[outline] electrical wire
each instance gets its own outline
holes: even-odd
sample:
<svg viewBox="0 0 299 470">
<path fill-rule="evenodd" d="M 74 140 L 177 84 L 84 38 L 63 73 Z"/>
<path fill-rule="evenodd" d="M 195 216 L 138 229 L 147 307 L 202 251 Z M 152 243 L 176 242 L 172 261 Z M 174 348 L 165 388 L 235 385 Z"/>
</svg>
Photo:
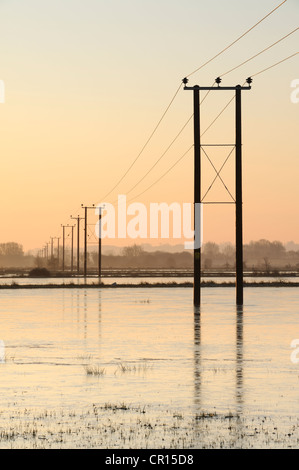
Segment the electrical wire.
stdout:
<svg viewBox="0 0 299 470">
<path fill-rule="evenodd" d="M 187 126 L 193 117 L 193 113 L 180 130 L 176 135 L 175 137 L 162 154 L 154 163 L 149 169 L 144 176 L 140 178 L 129 191 L 126 192 L 126 195 L 130 194 L 148 175 L 156 166 L 162 159 L 178 138 L 182 133 L 183 131 Z M 211 90 L 208 90 L 207 92 L 202 99 L 200 103 L 200 105 L 202 105 Z M 215 83 L 215 80 L 214 83 L 210 86 L 214 87 Z"/>
<path fill-rule="evenodd" d="M 139 153 L 123 175 L 114 186 L 102 199 L 106 199 L 120 184 L 138 160 L 153 137 L 177 96 L 182 86 L 181 82 L 155 127 Z M 239 41 L 271 15 L 288 1 L 285 0 L 267 14 L 235 40 L 206 62 L 185 77 L 189 77 L 197 72 L 210 63 L 222 54 Z M 256 55 L 222 75 L 223 76 L 240 67 L 251 60 L 272 47 L 295 32 L 298 28 L 296 29 Z M 253 75 L 250 77 L 256 76 L 295 56 L 298 52 L 296 53 Z M 203 135 L 209 129 L 225 110 L 233 100 L 234 98 L 227 103 L 227 104 L 216 117 L 204 132 Z M 191 119 L 190 117 L 187 122 L 166 150 L 167 151 L 178 137 Z M 138 183 L 142 181 L 156 165 L 165 154 L 166 152 L 164 153 L 146 174 Z M 166 172 L 154 183 L 146 189 L 146 191 L 163 178 L 168 173 Z M 170 171 L 186 154 L 185 154 L 167 171 Z M 138 185 L 136 184 L 129 192 L 130 192 Z M 205 96 L 202 101 L 206 98 L 209 92 Z M 137 197 L 144 193 L 142 193 L 135 197 Z"/>
<path fill-rule="evenodd" d="M 271 69 L 276 66 L 282 63 L 298 54 L 299 52 L 297 52 L 287 57 L 272 65 L 256 73 L 251 75 L 251 77 L 254 77 L 262 73 L 263 73 L 268 70 Z"/>
<path fill-rule="evenodd" d="M 218 76 L 223 77 L 233 71 L 257 57 L 263 53 L 267 51 L 285 39 L 296 32 L 298 29 L 299 31 L 299 27 L 298 27 L 292 31 L 272 44 L 264 49 L 258 53 L 254 55 L 245 61 L 226 72 Z"/>
<path fill-rule="evenodd" d="M 192 118 L 193 114 L 187 121 L 173 140 L 163 153 L 155 162 L 142 178 L 139 179 L 130 190 L 126 193 L 127 195 L 131 193 L 148 175 L 152 171 L 165 155 L 180 135 Z M 224 73 L 218 76 L 223 77 L 228 74 L 262 54 L 270 49 L 299 30 L 299 26 L 292 31 L 278 40 L 251 57 L 245 61 Z M 227 104 L 219 114 L 205 131 L 204 133 L 208 131 L 209 129 L 225 110 L 233 100 L 234 96 Z M 205 99 L 211 90 L 209 90 L 205 95 L 200 104 L 202 104 Z"/>
<path fill-rule="evenodd" d="M 133 200 L 142 195 L 150 189 L 155 185 L 171 171 L 188 153 L 190 150 L 194 145 L 191 145 L 193 146 L 186 151 L 168 170 L 143 191 L 129 200 L 128 202 L 132 201 Z M 228 107 L 234 100 L 236 96 L 233 96 L 222 109 L 215 118 L 205 130 L 201 133 L 201 137 L 206 133 L 219 118 Z M 296 53 L 289 56 L 270 66 L 254 74 L 249 75 L 253 77 L 263 73 L 268 70 L 282 63 L 298 54 L 299 52 L 296 52 Z M 246 83 L 245 81 L 242 86 Z"/>
<path fill-rule="evenodd" d="M 147 146 L 156 132 L 157 130 L 171 106 L 179 92 L 182 86 L 182 82 L 180 84 L 176 91 L 171 100 L 157 124 L 147 140 L 143 146 L 141 150 L 137 156 L 131 164 L 123 175 L 114 186 L 102 199 L 103 200 L 107 198 L 119 185 L 123 180 L 135 164 L 144 151 Z"/>
<path fill-rule="evenodd" d="M 204 63 L 192 72 L 190 74 L 186 75 L 186 79 L 187 78 L 194 74 L 210 63 L 225 52 L 226 51 L 239 41 L 260 24 L 284 4 L 285 4 L 287 0 L 285 0 L 272 10 L 260 20 L 256 23 L 244 33 L 231 43 L 218 53 L 210 59 Z"/>
<path fill-rule="evenodd" d="M 144 190 L 140 193 L 132 198 L 127 202 L 129 202 L 135 199 L 143 194 L 150 189 L 156 184 L 163 178 L 180 162 L 189 152 L 194 146 L 193 143 L 188 149 L 188 150 L 183 153 L 180 157 L 169 169 L 149 186 Z"/>
<path fill-rule="evenodd" d="M 160 125 L 170 108 L 178 94 L 182 86 L 182 83 L 180 83 L 171 100 L 165 111 L 147 140 L 141 150 L 125 172 L 109 192 L 106 193 L 100 200 L 105 200 L 119 185 L 124 179 L 140 157 L 156 132 Z M 288 1 L 285 0 L 273 9 L 250 28 L 235 40 L 214 56 L 206 62 L 185 77 L 189 77 L 197 72 L 214 60 L 239 41 L 271 15 L 283 5 Z"/>
</svg>

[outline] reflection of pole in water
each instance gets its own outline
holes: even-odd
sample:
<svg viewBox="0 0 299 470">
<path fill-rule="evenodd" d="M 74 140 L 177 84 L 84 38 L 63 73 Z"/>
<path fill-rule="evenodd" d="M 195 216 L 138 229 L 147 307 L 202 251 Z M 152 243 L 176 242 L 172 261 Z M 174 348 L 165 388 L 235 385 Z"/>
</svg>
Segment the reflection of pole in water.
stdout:
<svg viewBox="0 0 299 470">
<path fill-rule="evenodd" d="M 197 408 L 200 406 L 201 382 L 201 345 L 200 312 L 200 307 L 194 307 L 194 402 Z"/>
<path fill-rule="evenodd" d="M 77 289 L 77 296 L 76 294 L 77 302 L 77 325 L 79 329 L 80 315 L 80 289 Z"/>
<path fill-rule="evenodd" d="M 102 314 L 102 310 L 101 293 L 101 289 L 99 289 L 98 292 L 98 329 L 99 347 L 101 344 L 101 330 Z"/>
<path fill-rule="evenodd" d="M 84 338 L 86 341 L 87 337 L 87 289 L 84 289 Z"/>
<path fill-rule="evenodd" d="M 236 398 L 237 414 L 241 413 L 243 409 L 243 312 L 243 306 L 237 306 L 236 309 Z"/>
</svg>

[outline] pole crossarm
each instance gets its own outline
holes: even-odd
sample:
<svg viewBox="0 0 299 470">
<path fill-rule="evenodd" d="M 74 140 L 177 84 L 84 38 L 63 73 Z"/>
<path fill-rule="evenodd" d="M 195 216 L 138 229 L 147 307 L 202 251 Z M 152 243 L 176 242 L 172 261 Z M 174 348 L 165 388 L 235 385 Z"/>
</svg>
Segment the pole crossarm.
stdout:
<svg viewBox="0 0 299 470">
<path fill-rule="evenodd" d="M 220 86 L 220 84 L 222 80 L 219 76 L 215 79 L 215 83 L 219 86 L 215 87 L 216 86 L 203 87 L 196 85 L 192 87 L 188 87 L 187 84 L 189 80 L 185 77 L 182 81 L 185 86 L 184 85 L 184 90 L 192 90 L 192 91 L 196 90 L 200 91 L 201 90 L 209 91 L 209 92 L 213 90 L 235 90 L 233 91 L 240 90 L 250 90 L 251 88 L 252 78 L 250 77 L 247 78 L 246 81 L 248 84 L 248 86 L 241 85 L 237 85 L 232 87 L 224 86 Z"/>
<path fill-rule="evenodd" d="M 192 90 L 196 89 L 201 91 L 202 90 L 216 91 L 219 90 L 234 90 L 234 91 L 238 89 L 243 90 L 250 90 L 251 88 L 251 86 L 243 86 L 239 85 L 232 87 L 220 87 L 222 86 L 216 87 L 203 87 L 196 85 L 192 87 L 188 87 L 186 86 L 185 85 L 184 90 Z"/>
</svg>

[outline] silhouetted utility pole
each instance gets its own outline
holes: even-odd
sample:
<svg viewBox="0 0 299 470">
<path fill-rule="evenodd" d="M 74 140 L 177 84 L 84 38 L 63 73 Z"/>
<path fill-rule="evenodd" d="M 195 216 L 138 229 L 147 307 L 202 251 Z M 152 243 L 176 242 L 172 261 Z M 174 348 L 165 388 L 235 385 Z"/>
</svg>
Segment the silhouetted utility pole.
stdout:
<svg viewBox="0 0 299 470">
<path fill-rule="evenodd" d="M 84 208 L 85 214 L 84 219 L 85 223 L 84 234 L 84 277 L 86 277 L 87 273 L 87 225 L 87 213 L 88 209 L 95 209 L 95 205 L 94 204 L 91 206 L 83 206 L 83 204 L 81 204 L 81 207 Z"/>
<path fill-rule="evenodd" d="M 59 251 L 61 250 L 59 250 L 60 246 L 59 248 L 60 243 L 59 240 L 60 242 L 60 237 L 55 237 L 53 238 L 57 239 L 57 265 L 59 269 L 59 255 L 60 255 Z"/>
<path fill-rule="evenodd" d="M 53 259 L 53 241 L 54 237 L 50 237 L 51 241 L 51 262 Z"/>
<path fill-rule="evenodd" d="M 236 148 L 235 171 L 235 186 L 236 208 L 236 301 L 237 305 L 243 305 L 243 234 L 242 193 L 242 131 L 241 108 L 241 86 L 237 86 L 236 89 L 235 108 L 236 124 Z M 250 78 L 249 85 L 252 81 Z"/>
<path fill-rule="evenodd" d="M 77 272 L 79 275 L 80 267 L 80 220 L 84 220 L 84 217 L 80 218 L 79 214 L 77 217 L 70 216 L 71 219 L 73 219 L 77 220 Z"/>
<path fill-rule="evenodd" d="M 63 238 L 62 255 L 62 270 L 64 273 L 65 267 L 65 228 L 69 226 L 67 225 L 62 225 L 61 223 L 61 226 L 63 230 Z"/>
<path fill-rule="evenodd" d="M 48 248 L 49 242 L 46 242 L 46 258 L 48 262 L 49 256 L 49 246 Z"/>
<path fill-rule="evenodd" d="M 71 272 L 73 272 L 73 230 L 75 226 L 73 224 L 71 227 Z"/>
<path fill-rule="evenodd" d="M 231 90 L 235 91 L 235 99 L 236 103 L 235 116 L 236 123 L 235 150 L 236 154 L 235 165 L 235 174 L 236 192 L 235 196 L 236 214 L 236 301 L 237 305 L 243 305 L 243 239 L 242 228 L 243 224 L 242 219 L 242 146 L 241 123 L 241 91 L 251 89 L 252 78 L 247 79 L 248 86 L 224 87 L 220 86 L 221 80 L 219 77 L 216 79 L 217 87 L 202 87 L 198 86 L 190 87 L 186 86 L 188 82 L 188 78 L 182 79 L 185 85 L 184 90 L 193 90 L 194 102 L 194 196 L 194 203 L 203 203 L 201 199 L 201 150 L 202 146 L 200 138 L 200 90 L 212 91 L 227 90 Z M 200 306 L 200 272 L 201 268 L 200 257 L 200 249 L 194 248 L 194 306 Z M 200 227 L 195 227 L 195 233 L 199 233 Z M 196 226 L 196 219 L 194 216 L 194 222 Z M 217 172 L 218 177 L 220 172 Z"/>
<path fill-rule="evenodd" d="M 50 237 L 51 239 L 51 261 L 55 260 L 54 259 L 54 244 L 53 240 L 57 239 L 58 240 L 57 251 L 57 265 L 59 269 L 59 241 L 60 237 Z"/>
<path fill-rule="evenodd" d="M 102 209 L 105 207 L 103 206 L 98 206 L 99 212 L 99 236 L 98 255 L 98 276 L 100 281 L 101 279 L 101 274 L 102 266 L 101 259 L 102 253 L 101 255 L 102 250 L 101 245 L 102 238 L 101 237 L 101 225 L 102 213 Z"/>
</svg>

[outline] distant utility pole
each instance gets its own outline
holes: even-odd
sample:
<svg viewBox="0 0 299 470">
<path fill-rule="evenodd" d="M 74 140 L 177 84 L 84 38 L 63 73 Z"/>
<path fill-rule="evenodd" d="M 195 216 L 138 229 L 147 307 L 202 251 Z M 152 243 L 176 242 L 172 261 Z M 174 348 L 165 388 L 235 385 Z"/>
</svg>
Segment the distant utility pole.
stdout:
<svg viewBox="0 0 299 470">
<path fill-rule="evenodd" d="M 251 89 L 252 78 L 247 79 L 248 86 L 224 87 L 220 86 L 221 80 L 219 77 L 216 79 L 217 87 L 201 87 L 197 85 L 193 87 L 187 87 L 188 79 L 184 77 L 183 82 L 185 85 L 184 90 L 193 90 L 194 110 L 194 204 L 194 209 L 196 203 L 203 203 L 201 199 L 201 152 L 202 146 L 200 136 L 200 90 L 212 91 L 227 90 L 231 90 L 235 91 L 235 127 L 236 131 L 235 140 L 235 194 L 236 216 L 236 301 L 237 305 L 243 305 L 243 233 L 242 210 L 242 145 L 241 122 L 241 91 Z M 194 248 L 194 291 L 193 295 L 194 301 L 194 306 L 200 306 L 201 259 L 200 248 Z M 195 233 L 201 228 L 195 227 Z M 194 223 L 196 223 L 195 214 L 194 212 Z M 218 177 L 220 172 L 217 172 Z"/>
<path fill-rule="evenodd" d="M 62 255 L 62 270 L 64 273 L 65 267 L 65 228 L 69 226 L 67 225 L 65 225 L 61 224 L 61 226 L 63 230 L 63 238 Z"/>
<path fill-rule="evenodd" d="M 48 262 L 49 256 L 49 246 L 48 248 L 49 242 L 46 242 L 46 258 Z"/>
<path fill-rule="evenodd" d="M 57 239 L 58 242 L 57 247 L 57 264 L 59 269 L 59 243 L 60 237 L 50 237 L 51 239 L 51 261 L 55 260 L 54 259 L 54 244 L 53 240 Z"/>
<path fill-rule="evenodd" d="M 53 241 L 54 237 L 50 237 L 51 241 L 51 262 L 53 259 Z"/>
<path fill-rule="evenodd" d="M 76 225 L 72 225 L 71 228 L 71 272 L 73 272 L 73 230 L 75 226 Z"/>
<path fill-rule="evenodd" d="M 84 209 L 85 213 L 84 219 L 85 223 L 84 234 L 84 277 L 86 277 L 87 273 L 87 213 L 88 209 L 93 209 L 95 210 L 96 208 L 94 204 L 91 206 L 84 206 L 82 203 L 81 206 Z"/>
<path fill-rule="evenodd" d="M 60 253 L 59 254 L 60 249 L 59 251 L 60 246 L 59 248 L 60 243 L 59 240 L 60 242 L 60 237 L 55 237 L 53 238 L 57 239 L 57 265 L 59 269 L 59 259 L 60 261 L 59 257 Z"/>
<path fill-rule="evenodd" d="M 98 207 L 99 211 L 99 236 L 98 255 L 98 272 L 99 282 L 101 279 L 102 264 L 101 260 L 102 254 L 101 239 L 102 241 L 101 234 L 101 229 L 102 209 L 106 206 L 102 205 L 104 206 Z"/>
<path fill-rule="evenodd" d="M 80 220 L 84 220 L 84 217 L 80 217 L 79 214 L 77 217 L 73 217 L 71 214 L 70 218 L 73 219 L 77 220 L 77 272 L 79 275 L 80 269 Z"/>
</svg>

